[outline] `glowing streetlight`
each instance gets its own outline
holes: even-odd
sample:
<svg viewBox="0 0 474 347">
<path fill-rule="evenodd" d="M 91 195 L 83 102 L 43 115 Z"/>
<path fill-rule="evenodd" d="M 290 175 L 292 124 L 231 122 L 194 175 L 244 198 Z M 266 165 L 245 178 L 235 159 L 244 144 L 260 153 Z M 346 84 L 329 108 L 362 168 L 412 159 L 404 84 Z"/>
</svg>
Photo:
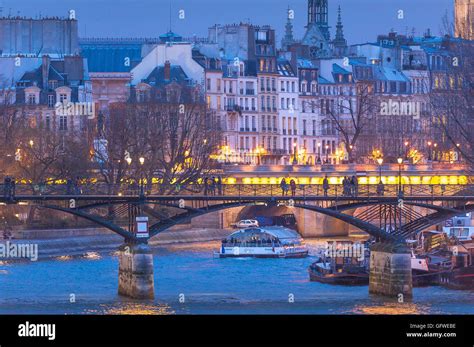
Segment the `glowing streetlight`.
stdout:
<svg viewBox="0 0 474 347">
<path fill-rule="evenodd" d="M 29 140 L 29 144 L 31 148 L 32 146 L 33 148 L 34 142 L 33 140 Z"/>
<path fill-rule="evenodd" d="M 431 161 L 432 159 L 432 155 L 431 150 L 432 142 L 430 141 L 428 141 L 428 149 L 429 147 L 428 160 Z"/>
<path fill-rule="evenodd" d="M 297 148 L 297 144 L 295 141 L 293 144 L 293 150 L 294 156 L 293 161 L 293 165 L 297 165 L 298 164 L 297 155 L 297 151 L 296 146 Z"/>
<path fill-rule="evenodd" d="M 145 161 L 145 158 L 144 157 L 140 157 L 139 160 L 140 164 L 143 165 Z"/>
<path fill-rule="evenodd" d="M 129 166 L 130 166 L 132 162 L 132 158 L 130 157 L 125 158 L 126 161 Z"/>
<path fill-rule="evenodd" d="M 402 191 L 401 176 L 401 167 L 403 162 L 403 158 L 399 157 L 397 160 L 398 164 L 399 164 L 398 187 L 399 194 L 400 196 Z"/>
<path fill-rule="evenodd" d="M 384 159 L 382 157 L 378 157 L 380 158 L 377 158 L 377 160 L 379 167 L 379 177 L 381 183 L 381 178 L 382 166 Z"/>
<path fill-rule="evenodd" d="M 321 143 L 318 142 L 317 146 L 318 148 L 318 158 L 317 160 L 320 164 L 321 160 Z"/>
</svg>

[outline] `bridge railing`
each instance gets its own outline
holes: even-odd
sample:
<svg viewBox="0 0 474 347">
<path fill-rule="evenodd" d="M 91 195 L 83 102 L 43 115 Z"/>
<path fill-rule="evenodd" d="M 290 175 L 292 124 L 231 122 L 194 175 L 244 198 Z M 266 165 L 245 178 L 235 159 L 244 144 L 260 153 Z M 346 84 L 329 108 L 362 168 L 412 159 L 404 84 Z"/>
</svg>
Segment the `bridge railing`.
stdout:
<svg viewBox="0 0 474 347">
<path fill-rule="evenodd" d="M 397 196 L 398 190 L 398 185 L 385 185 L 382 193 L 376 185 L 360 185 L 353 187 L 345 188 L 341 185 L 330 185 L 326 191 L 322 185 L 306 185 L 298 184 L 292 189 L 289 185 L 285 191 L 279 184 L 235 184 L 233 185 L 218 185 L 212 186 L 196 185 L 178 189 L 178 187 L 172 191 L 170 195 L 219 196 L 268 196 L 272 197 L 287 196 L 303 197 L 318 196 L 340 197 L 349 196 L 369 197 L 382 196 Z M 29 184 L 16 184 L 13 190 L 13 194 L 19 196 L 38 196 L 65 195 L 69 196 L 82 195 L 127 196 L 139 196 L 143 190 L 144 195 L 160 195 L 160 186 L 156 184 L 141 187 L 137 185 L 122 184 L 118 185 L 101 183 L 89 183 L 76 185 L 56 184 L 35 185 Z M 474 195 L 474 185 L 402 185 L 403 195 L 414 196 L 429 196 Z M 12 193 L 12 188 L 0 183 L 0 193 L 3 198 Z"/>
</svg>

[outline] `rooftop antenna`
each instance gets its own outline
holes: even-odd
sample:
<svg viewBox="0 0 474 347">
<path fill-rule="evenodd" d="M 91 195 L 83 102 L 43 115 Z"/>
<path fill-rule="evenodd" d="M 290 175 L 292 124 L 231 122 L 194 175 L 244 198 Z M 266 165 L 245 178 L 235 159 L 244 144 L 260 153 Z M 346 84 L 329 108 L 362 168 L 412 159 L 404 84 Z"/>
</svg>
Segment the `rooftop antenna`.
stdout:
<svg viewBox="0 0 474 347">
<path fill-rule="evenodd" d="M 171 33 L 172 29 L 172 11 L 171 0 L 170 0 L 169 5 L 169 30 Z"/>
</svg>

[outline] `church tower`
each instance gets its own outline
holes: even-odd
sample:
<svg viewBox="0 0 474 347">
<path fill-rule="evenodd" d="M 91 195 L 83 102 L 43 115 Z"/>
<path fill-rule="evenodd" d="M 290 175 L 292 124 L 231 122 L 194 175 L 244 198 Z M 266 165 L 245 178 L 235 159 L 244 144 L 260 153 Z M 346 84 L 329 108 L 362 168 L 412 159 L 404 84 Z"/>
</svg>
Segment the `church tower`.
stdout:
<svg viewBox="0 0 474 347">
<path fill-rule="evenodd" d="M 293 28 L 292 19 L 290 15 L 291 14 L 290 9 L 288 6 L 287 17 L 287 22 L 285 26 L 285 35 L 282 40 L 281 42 L 282 48 L 283 50 L 287 50 L 289 46 L 295 42 L 293 34 Z"/>
<path fill-rule="evenodd" d="M 336 33 L 335 38 L 333 41 L 333 46 L 334 54 L 339 57 L 345 55 L 347 48 L 347 42 L 345 38 L 344 39 L 343 26 L 341 16 L 341 8 L 339 5 L 338 12 L 338 19 L 336 27 Z"/>
<path fill-rule="evenodd" d="M 327 57 L 331 55 L 330 43 L 330 35 L 328 23 L 328 0 L 308 0 L 308 23 L 306 27 L 306 32 L 302 40 L 302 44 L 309 46 L 309 59 L 317 59 L 323 57 Z"/>
<path fill-rule="evenodd" d="M 328 22 L 328 0 L 308 0 L 308 23 L 307 28 L 315 24 L 320 30 L 326 40 L 330 40 L 330 36 Z"/>
</svg>

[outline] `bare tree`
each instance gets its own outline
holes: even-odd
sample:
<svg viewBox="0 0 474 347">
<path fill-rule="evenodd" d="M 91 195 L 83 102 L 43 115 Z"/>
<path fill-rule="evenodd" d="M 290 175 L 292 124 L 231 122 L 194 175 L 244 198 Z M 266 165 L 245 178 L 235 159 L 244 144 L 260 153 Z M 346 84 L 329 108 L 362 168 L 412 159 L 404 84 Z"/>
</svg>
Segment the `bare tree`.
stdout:
<svg viewBox="0 0 474 347">
<path fill-rule="evenodd" d="M 437 65 L 437 67 L 430 70 L 430 105 L 432 110 L 433 120 L 433 126 L 438 129 L 448 144 L 450 144 L 454 151 L 472 165 L 474 165 L 474 41 L 455 39 L 446 36 L 443 46 L 444 52 L 444 57 L 442 63 Z"/>
<path fill-rule="evenodd" d="M 363 132 L 367 129 L 374 114 L 378 109 L 374 92 L 373 83 L 368 81 L 358 81 L 355 86 L 355 95 L 340 96 L 335 107 L 328 107 L 326 112 L 334 123 L 337 130 L 340 135 L 349 159 L 350 164 L 354 161 L 354 150 L 359 139 Z"/>
</svg>

